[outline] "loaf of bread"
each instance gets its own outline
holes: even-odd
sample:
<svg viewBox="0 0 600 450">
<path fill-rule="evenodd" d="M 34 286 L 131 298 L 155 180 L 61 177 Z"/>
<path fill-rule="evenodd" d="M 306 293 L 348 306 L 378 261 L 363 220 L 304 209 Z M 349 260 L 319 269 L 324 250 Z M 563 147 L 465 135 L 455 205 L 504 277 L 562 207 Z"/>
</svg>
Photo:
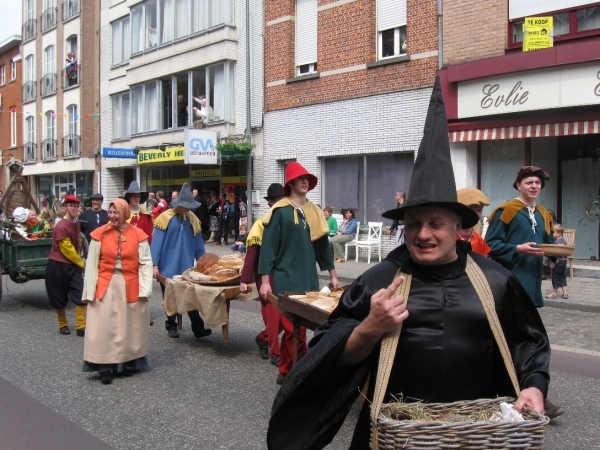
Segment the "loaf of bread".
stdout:
<svg viewBox="0 0 600 450">
<path fill-rule="evenodd" d="M 239 257 L 235 255 L 227 255 L 222 257 L 218 260 L 217 265 L 222 269 L 232 269 L 238 271 L 242 267 L 244 260 Z"/>
<path fill-rule="evenodd" d="M 204 273 L 210 267 L 215 264 L 219 261 L 219 255 L 212 253 L 206 253 L 200 257 L 197 261 L 196 268 L 197 272 Z"/>
<path fill-rule="evenodd" d="M 221 281 L 236 277 L 238 274 L 237 270 L 227 269 L 221 269 L 212 274 L 213 278 L 213 281 Z"/>
<path fill-rule="evenodd" d="M 215 273 L 219 270 L 220 270 L 217 264 L 213 264 L 213 265 L 204 270 L 203 274 L 209 275 L 213 275 Z"/>
</svg>

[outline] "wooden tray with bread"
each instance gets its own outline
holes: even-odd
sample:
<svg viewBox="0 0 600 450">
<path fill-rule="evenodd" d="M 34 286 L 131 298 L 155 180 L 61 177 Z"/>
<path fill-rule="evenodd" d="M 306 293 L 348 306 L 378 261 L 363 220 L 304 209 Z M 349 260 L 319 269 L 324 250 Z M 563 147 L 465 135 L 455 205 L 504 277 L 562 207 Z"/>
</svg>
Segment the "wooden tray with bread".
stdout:
<svg viewBox="0 0 600 450">
<path fill-rule="evenodd" d="M 226 286 L 235 285 L 240 283 L 241 273 L 244 261 L 244 256 L 238 253 L 235 253 L 221 257 L 213 253 L 207 253 L 199 258 L 195 267 L 187 270 L 182 274 L 184 280 L 204 285 L 221 286 Z"/>
<path fill-rule="evenodd" d="M 284 312 L 294 315 L 296 319 L 301 325 L 313 330 L 319 325 L 328 319 L 329 316 L 338 304 L 344 289 L 340 288 L 330 293 L 325 293 L 316 291 L 300 293 L 286 292 L 277 296 L 278 302 L 278 308 Z"/>
</svg>

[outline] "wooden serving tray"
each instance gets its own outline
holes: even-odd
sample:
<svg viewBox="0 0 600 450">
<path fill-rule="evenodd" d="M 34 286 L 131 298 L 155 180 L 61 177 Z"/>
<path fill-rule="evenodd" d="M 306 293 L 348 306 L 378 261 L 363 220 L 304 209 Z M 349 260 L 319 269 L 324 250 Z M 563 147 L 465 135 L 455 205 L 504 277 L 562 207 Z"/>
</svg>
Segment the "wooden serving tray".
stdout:
<svg viewBox="0 0 600 450">
<path fill-rule="evenodd" d="M 302 326 L 313 330 L 328 319 L 330 313 L 320 308 L 313 306 L 308 303 L 289 297 L 289 295 L 297 295 L 306 294 L 303 292 L 285 292 L 277 296 L 279 309 L 289 313 L 296 317 Z"/>
</svg>

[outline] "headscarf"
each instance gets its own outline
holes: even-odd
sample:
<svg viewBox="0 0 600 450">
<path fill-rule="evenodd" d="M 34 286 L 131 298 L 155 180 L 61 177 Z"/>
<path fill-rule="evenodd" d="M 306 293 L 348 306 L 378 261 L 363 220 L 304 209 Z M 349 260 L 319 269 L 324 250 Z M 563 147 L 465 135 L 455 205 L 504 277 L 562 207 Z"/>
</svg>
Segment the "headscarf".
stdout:
<svg viewBox="0 0 600 450">
<path fill-rule="evenodd" d="M 17 207 L 13 212 L 13 217 L 16 222 L 23 223 L 27 221 L 29 214 L 29 209 L 22 207 Z"/>
<path fill-rule="evenodd" d="M 117 228 L 119 228 L 129 219 L 130 215 L 130 208 L 128 202 L 121 198 L 117 198 L 111 202 L 109 206 L 114 206 L 119 213 L 119 222 Z"/>
</svg>

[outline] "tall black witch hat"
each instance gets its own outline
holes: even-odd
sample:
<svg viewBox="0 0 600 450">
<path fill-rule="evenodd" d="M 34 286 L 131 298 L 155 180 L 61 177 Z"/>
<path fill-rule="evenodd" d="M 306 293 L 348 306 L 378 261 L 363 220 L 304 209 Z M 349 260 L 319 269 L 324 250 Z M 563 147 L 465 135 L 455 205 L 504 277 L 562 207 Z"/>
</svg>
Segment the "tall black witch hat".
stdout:
<svg viewBox="0 0 600 450">
<path fill-rule="evenodd" d="M 478 222 L 478 216 L 471 208 L 458 202 L 456 187 L 450 153 L 447 122 L 439 78 L 436 78 L 431 97 L 424 128 L 424 134 L 420 144 L 412 175 L 408 199 L 402 207 L 387 211 L 382 214 L 383 218 L 403 220 L 405 212 L 409 209 L 420 206 L 440 206 L 451 210 L 462 218 L 462 228 L 470 228 Z"/>
</svg>

